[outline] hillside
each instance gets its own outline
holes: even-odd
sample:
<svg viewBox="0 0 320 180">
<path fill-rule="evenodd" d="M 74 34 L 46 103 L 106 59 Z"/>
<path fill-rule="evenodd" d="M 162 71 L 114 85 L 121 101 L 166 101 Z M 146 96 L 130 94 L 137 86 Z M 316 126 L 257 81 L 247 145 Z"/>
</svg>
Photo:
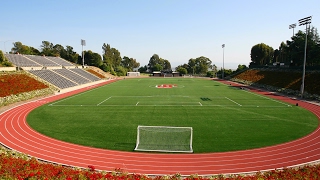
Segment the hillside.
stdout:
<svg viewBox="0 0 320 180">
<path fill-rule="evenodd" d="M 283 70 L 258 69 L 257 69 L 249 69 L 239 74 L 234 76 L 231 80 L 255 86 L 261 86 L 265 85 L 270 86 L 279 91 L 286 90 L 290 91 L 291 95 L 293 92 L 289 90 L 295 91 L 295 95 L 300 92 L 300 88 L 302 83 L 302 72 L 297 71 Z M 320 72 L 316 71 L 310 71 L 306 72 L 305 79 L 305 93 L 312 95 L 320 96 L 320 82 L 319 84 L 320 76 Z"/>
</svg>

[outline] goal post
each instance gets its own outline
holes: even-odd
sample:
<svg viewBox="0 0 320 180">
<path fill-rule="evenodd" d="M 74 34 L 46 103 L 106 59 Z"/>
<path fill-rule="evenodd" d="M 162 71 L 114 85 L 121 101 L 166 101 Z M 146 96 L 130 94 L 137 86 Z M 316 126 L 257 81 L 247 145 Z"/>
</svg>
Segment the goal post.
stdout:
<svg viewBox="0 0 320 180">
<path fill-rule="evenodd" d="M 193 153 L 192 145 L 192 141 L 193 131 L 192 127 L 182 127 L 160 126 L 143 126 L 139 125 L 137 128 L 137 139 L 136 144 L 135 151 L 145 151 L 168 152 L 192 153 Z"/>
</svg>

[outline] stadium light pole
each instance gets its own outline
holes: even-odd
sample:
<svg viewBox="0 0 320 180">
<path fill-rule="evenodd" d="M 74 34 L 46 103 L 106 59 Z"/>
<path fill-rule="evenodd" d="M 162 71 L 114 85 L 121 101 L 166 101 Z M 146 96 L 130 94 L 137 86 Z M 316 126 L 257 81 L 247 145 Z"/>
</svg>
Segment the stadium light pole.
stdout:
<svg viewBox="0 0 320 180">
<path fill-rule="evenodd" d="M 299 20 L 299 26 L 306 25 L 306 29 L 305 44 L 304 55 L 303 70 L 302 80 L 301 89 L 301 98 L 303 98 L 304 91 L 305 81 L 305 72 L 306 60 L 306 56 L 307 42 L 308 26 L 308 24 L 312 24 L 311 23 L 312 16 L 310 16 Z"/>
<path fill-rule="evenodd" d="M 223 62 L 222 75 L 222 79 L 224 79 L 224 52 L 225 44 L 222 44 L 223 52 Z"/>
<path fill-rule="evenodd" d="M 1 42 L 5 43 L 4 44 L 4 54 L 6 54 L 6 44 L 5 46 L 6 42 L 12 41 L 14 40 L 7 40 L 5 41 L 0 41 Z"/>
<path fill-rule="evenodd" d="M 296 26 L 296 24 L 291 24 L 290 26 L 289 24 L 289 29 L 293 29 L 293 35 L 292 38 L 294 35 L 294 29 Z"/>
<path fill-rule="evenodd" d="M 82 52 L 82 65 L 84 69 L 84 55 L 83 46 L 86 46 L 86 41 L 82 39 L 81 38 Z"/>
</svg>

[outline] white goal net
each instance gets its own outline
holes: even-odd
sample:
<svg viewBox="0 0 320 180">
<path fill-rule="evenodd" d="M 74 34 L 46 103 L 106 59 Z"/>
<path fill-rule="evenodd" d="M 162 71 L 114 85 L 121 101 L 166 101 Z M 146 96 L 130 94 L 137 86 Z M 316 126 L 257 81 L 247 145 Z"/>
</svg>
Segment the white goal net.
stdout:
<svg viewBox="0 0 320 180">
<path fill-rule="evenodd" d="M 191 153 L 193 152 L 192 145 L 192 140 L 193 132 L 192 127 L 180 127 L 158 126 L 138 126 L 137 131 L 137 139 L 136 144 L 135 151 L 146 151 L 169 152 L 178 152 Z"/>
</svg>

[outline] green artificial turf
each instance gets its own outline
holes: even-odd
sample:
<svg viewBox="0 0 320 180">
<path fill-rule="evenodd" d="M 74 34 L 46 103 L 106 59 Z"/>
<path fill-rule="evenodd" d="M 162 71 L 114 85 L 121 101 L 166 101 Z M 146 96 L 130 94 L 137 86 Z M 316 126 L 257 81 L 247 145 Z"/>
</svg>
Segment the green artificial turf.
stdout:
<svg viewBox="0 0 320 180">
<path fill-rule="evenodd" d="M 273 145 L 293 140 L 304 136 L 315 130 L 318 125 L 318 119 L 314 114 L 298 106 L 292 106 L 283 102 L 279 101 L 244 90 L 219 83 L 213 80 L 196 78 L 140 78 L 135 79 L 125 79 L 42 106 L 32 111 L 27 117 L 27 121 L 30 126 L 41 133 L 68 142 L 94 147 L 126 151 L 133 151 L 136 144 L 138 125 L 151 126 L 168 126 L 193 127 L 193 149 L 194 153 L 231 151 L 249 149 Z M 172 88 L 156 88 L 156 85 L 169 84 L 176 86 Z"/>
</svg>

